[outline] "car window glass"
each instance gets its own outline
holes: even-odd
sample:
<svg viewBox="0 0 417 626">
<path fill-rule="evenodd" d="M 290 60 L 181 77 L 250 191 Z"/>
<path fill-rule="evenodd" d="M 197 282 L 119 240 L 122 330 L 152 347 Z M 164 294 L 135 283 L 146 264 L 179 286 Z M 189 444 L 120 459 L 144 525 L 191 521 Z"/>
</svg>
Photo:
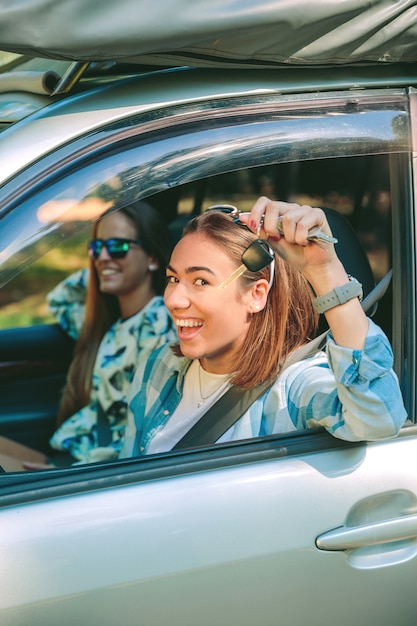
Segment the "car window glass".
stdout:
<svg viewBox="0 0 417 626">
<path fill-rule="evenodd" d="M 315 109 L 287 112 L 274 118 L 272 114 L 244 119 L 240 116 L 178 129 L 143 138 L 134 137 L 109 145 L 93 157 L 81 157 L 76 167 L 64 165 L 48 179 L 41 180 L 15 203 L 13 213 L 0 213 L 0 244 L 3 250 L 0 268 L 1 295 L 0 308 L 3 328 L 13 328 L 53 321 L 45 306 L 46 293 L 64 276 L 86 264 L 86 246 L 94 220 L 115 202 L 128 204 L 132 198 L 146 198 L 161 211 L 169 224 L 173 240 L 178 240 L 184 225 L 191 216 L 218 202 L 232 203 L 242 210 L 248 210 L 259 195 L 333 209 L 344 216 L 354 229 L 368 257 L 376 281 L 380 280 L 392 265 L 395 255 L 392 247 L 393 201 L 392 179 L 403 176 L 406 166 L 399 157 L 408 154 L 407 115 L 402 99 L 379 111 L 374 103 L 368 107 L 335 107 L 334 115 Z M 393 298 L 390 290 L 378 307 L 374 318 L 393 339 Z M 401 345 L 397 367 L 402 381 L 403 341 L 395 340 L 395 344 Z"/>
<path fill-rule="evenodd" d="M 212 204 L 226 201 L 236 205 L 241 211 L 249 210 L 258 196 L 263 195 L 276 199 L 327 207 L 341 213 L 352 223 L 369 258 L 376 281 L 380 280 L 391 266 L 389 166 L 387 154 L 366 157 L 347 157 L 343 159 L 328 159 L 280 164 L 244 169 L 203 179 L 177 188 L 175 195 L 165 192 L 147 197 L 149 201 L 160 207 L 164 206 L 169 208 L 170 228 L 174 241 L 179 238 L 183 227 L 190 216 L 205 210 Z M 90 227 L 86 227 L 43 256 L 2 288 L 0 295 L 1 316 L 0 321 L 1 328 L 51 322 L 52 318 L 46 308 L 45 296 L 52 287 L 70 273 L 87 266 L 87 244 L 90 234 Z M 46 245 L 41 241 L 37 247 Z"/>
</svg>

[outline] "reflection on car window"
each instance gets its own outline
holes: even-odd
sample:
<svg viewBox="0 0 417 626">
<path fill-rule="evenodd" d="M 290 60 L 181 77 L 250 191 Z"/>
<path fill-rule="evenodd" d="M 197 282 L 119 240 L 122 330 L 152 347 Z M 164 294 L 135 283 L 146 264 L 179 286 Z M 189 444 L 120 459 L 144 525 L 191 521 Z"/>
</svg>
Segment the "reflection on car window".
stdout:
<svg viewBox="0 0 417 626">
<path fill-rule="evenodd" d="M 208 178 L 150 197 L 153 203 L 165 212 L 173 239 L 177 241 L 188 219 L 213 204 L 226 201 L 237 206 L 241 211 L 248 210 L 259 195 L 292 202 L 303 203 L 331 208 L 346 216 L 354 228 L 368 256 L 376 281 L 380 280 L 391 266 L 390 215 L 390 200 L 388 155 L 322 160 L 288 163 L 241 170 Z M 69 273 L 85 266 L 85 252 L 90 231 L 86 228 L 41 258 L 3 288 L 0 295 L 1 318 L 0 327 L 4 328 L 52 321 L 45 304 L 45 296 L 49 290 Z M 40 239 L 37 255 L 41 256 L 44 243 Z"/>
</svg>

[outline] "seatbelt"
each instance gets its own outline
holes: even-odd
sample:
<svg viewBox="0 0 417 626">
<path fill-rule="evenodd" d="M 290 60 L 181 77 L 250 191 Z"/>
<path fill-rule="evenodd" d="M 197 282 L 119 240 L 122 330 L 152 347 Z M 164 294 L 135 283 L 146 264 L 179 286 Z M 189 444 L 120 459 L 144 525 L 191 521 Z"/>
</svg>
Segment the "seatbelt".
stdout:
<svg viewBox="0 0 417 626">
<path fill-rule="evenodd" d="M 263 383 L 252 389 L 246 389 L 241 387 L 235 386 L 230 387 L 226 393 L 218 399 L 199 420 L 192 427 L 172 449 L 175 450 L 192 447 L 200 445 L 208 445 L 216 442 L 247 410 L 272 384 L 269 380 L 267 383 Z"/>
<path fill-rule="evenodd" d="M 233 386 L 213 405 L 201 417 L 171 450 L 178 450 L 193 447 L 213 444 L 239 420 L 253 403 L 267 391 L 276 380 L 264 382 L 252 389 L 246 389 L 241 387 Z M 326 330 L 312 341 L 301 346 L 288 356 L 280 370 L 279 375 L 288 367 L 294 363 L 305 359 L 320 351 L 325 344 L 329 330 Z M 384 295 L 390 283 L 392 276 L 392 268 L 362 301 L 362 308 L 366 312 L 372 308 Z"/>
</svg>

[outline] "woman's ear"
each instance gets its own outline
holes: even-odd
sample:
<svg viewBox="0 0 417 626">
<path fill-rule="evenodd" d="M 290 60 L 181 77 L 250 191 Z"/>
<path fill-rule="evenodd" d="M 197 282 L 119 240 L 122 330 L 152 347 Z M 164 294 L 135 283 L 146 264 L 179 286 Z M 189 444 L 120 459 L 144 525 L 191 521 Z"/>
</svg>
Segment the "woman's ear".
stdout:
<svg viewBox="0 0 417 626">
<path fill-rule="evenodd" d="M 269 285 L 267 279 L 260 279 L 253 285 L 250 291 L 249 306 L 249 313 L 256 313 L 264 309 L 266 304 L 269 290 Z"/>
<path fill-rule="evenodd" d="M 149 259 L 148 267 L 149 271 L 153 272 L 159 269 L 159 264 L 155 257 L 150 256 Z"/>
</svg>

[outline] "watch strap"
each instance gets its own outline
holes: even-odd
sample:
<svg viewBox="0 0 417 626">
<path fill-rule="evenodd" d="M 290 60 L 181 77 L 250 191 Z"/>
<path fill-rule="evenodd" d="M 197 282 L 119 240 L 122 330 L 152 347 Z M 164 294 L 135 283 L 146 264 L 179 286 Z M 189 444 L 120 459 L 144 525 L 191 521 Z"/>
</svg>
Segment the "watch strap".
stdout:
<svg viewBox="0 0 417 626">
<path fill-rule="evenodd" d="M 363 294 L 362 285 L 355 279 L 350 279 L 348 283 L 337 287 L 329 292 L 326 293 L 313 299 L 313 304 L 319 314 L 323 313 L 356 297 L 361 299 Z"/>
</svg>

